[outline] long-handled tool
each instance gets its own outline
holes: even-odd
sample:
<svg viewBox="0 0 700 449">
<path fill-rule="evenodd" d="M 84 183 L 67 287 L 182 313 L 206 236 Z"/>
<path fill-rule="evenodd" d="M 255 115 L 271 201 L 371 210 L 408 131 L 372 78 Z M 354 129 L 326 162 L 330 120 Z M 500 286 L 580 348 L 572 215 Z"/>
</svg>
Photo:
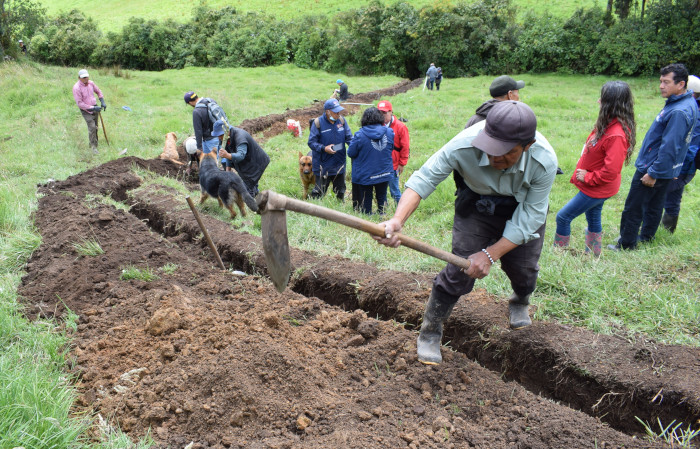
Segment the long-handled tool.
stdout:
<svg viewBox="0 0 700 449">
<path fill-rule="evenodd" d="M 108 145 L 110 145 L 106 132 L 105 125 L 104 127 L 104 122 L 102 117 L 101 112 L 98 112 L 99 118 L 100 118 L 100 122 L 102 127 L 104 136 L 106 141 Z"/>
<path fill-rule="evenodd" d="M 219 254 L 217 249 L 209 235 L 205 226 L 198 213 L 194 204 L 189 195 L 186 196 L 186 200 L 192 212 L 195 217 L 197 222 L 210 249 L 214 255 L 218 266 L 223 270 L 226 270 L 225 266 Z"/>
<path fill-rule="evenodd" d="M 290 198 L 269 190 L 265 190 L 258 195 L 256 199 L 261 216 L 262 240 L 269 276 L 278 291 L 283 292 L 289 280 L 291 267 L 286 220 L 286 210 L 297 212 L 329 220 L 362 231 L 381 237 L 385 237 L 385 230 L 383 226 L 337 211 L 313 204 Z M 470 261 L 400 233 L 395 233 L 402 245 L 458 266 L 466 270 L 470 265 Z"/>
</svg>

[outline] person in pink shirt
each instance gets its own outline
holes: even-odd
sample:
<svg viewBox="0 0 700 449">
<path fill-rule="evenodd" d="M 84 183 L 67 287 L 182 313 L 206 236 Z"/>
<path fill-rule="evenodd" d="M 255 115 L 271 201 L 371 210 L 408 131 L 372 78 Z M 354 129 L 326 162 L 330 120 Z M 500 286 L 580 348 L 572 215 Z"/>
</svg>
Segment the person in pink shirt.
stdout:
<svg viewBox="0 0 700 449">
<path fill-rule="evenodd" d="M 106 110 L 106 104 L 102 92 L 94 82 L 89 79 L 89 75 L 87 70 L 83 69 L 78 72 L 79 80 L 73 87 L 73 94 L 75 101 L 81 112 L 83 117 L 86 121 L 89 133 L 89 143 L 93 153 L 98 154 L 98 124 L 99 114 L 101 110 Z M 95 98 L 96 93 L 102 106 L 96 106 L 97 102 Z"/>
<path fill-rule="evenodd" d="M 604 84 L 601 90 L 599 115 L 594 128 L 587 139 L 573 175 L 570 181 L 579 189 L 579 193 L 566 204 L 556 215 L 557 226 L 554 240 L 555 246 L 564 247 L 569 245 L 571 229 L 570 224 L 578 216 L 585 213 L 588 226 L 585 239 L 586 251 L 598 256 L 601 252 L 602 230 L 601 213 L 604 202 L 619 192 L 623 164 L 629 163 L 636 141 L 636 125 L 634 117 L 633 97 L 629 85 L 621 81 L 611 81 Z"/>
</svg>

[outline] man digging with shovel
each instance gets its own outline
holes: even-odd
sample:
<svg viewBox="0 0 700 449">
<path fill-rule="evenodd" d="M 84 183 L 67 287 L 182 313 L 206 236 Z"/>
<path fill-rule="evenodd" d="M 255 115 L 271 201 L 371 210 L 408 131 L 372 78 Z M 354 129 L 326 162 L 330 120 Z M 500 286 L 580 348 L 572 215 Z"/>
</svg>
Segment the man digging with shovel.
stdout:
<svg viewBox="0 0 700 449">
<path fill-rule="evenodd" d="M 440 348 L 444 324 L 458 299 L 472 290 L 475 280 L 486 277 L 494 263 L 500 259 L 502 268 L 510 280 L 514 292 L 509 299 L 510 328 L 519 329 L 531 324 L 528 308 L 530 294 L 534 291 L 539 268 L 538 264 L 543 242 L 549 195 L 557 170 L 557 159 L 551 145 L 536 129 L 536 116 L 526 104 L 515 101 L 503 101 L 493 106 L 485 121 L 462 131 L 429 159 L 405 184 L 406 189 L 392 218 L 384 223 L 386 237 L 373 236 L 378 242 L 391 247 L 398 247 L 401 242 L 397 235 L 421 201 L 432 193 L 454 170 L 462 176 L 466 185 L 456 203 L 453 227 L 452 252 L 469 260 L 471 264 L 466 270 L 450 263 L 436 276 L 429 301 L 426 306 L 417 345 L 418 359 L 425 364 L 439 364 L 442 360 Z"/>
</svg>

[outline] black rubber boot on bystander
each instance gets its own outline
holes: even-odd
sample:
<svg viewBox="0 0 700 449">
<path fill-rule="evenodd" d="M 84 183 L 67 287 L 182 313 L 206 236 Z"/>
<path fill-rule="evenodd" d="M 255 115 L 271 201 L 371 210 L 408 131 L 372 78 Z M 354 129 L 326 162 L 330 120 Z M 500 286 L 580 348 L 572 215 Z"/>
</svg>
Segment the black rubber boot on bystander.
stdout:
<svg viewBox="0 0 700 449">
<path fill-rule="evenodd" d="M 425 364 L 434 365 L 442 362 L 441 349 L 441 343 L 443 331 L 443 324 L 450 315 L 452 311 L 457 298 L 440 292 L 433 287 L 430 298 L 426 306 L 421 327 L 419 336 L 417 342 L 417 351 L 419 361 Z"/>
<path fill-rule="evenodd" d="M 509 313 L 510 327 L 515 330 L 523 328 L 532 324 L 532 322 L 529 316 L 528 311 L 529 299 L 530 295 L 520 296 L 514 293 L 509 298 Z"/>
</svg>

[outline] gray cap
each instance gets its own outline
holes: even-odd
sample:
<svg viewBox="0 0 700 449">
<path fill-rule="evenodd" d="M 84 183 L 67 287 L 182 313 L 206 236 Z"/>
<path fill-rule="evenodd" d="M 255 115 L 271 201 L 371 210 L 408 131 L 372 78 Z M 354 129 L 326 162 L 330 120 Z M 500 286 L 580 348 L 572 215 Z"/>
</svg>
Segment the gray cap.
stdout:
<svg viewBox="0 0 700 449">
<path fill-rule="evenodd" d="M 88 71 L 84 69 L 83 69 L 78 72 L 78 73 L 79 78 L 84 78 L 89 77 Z"/>
<path fill-rule="evenodd" d="M 537 121 L 534 112 L 525 103 L 514 101 L 502 101 L 495 104 L 488 113 L 485 127 L 472 142 L 472 146 L 492 156 L 502 156 L 514 148 L 517 144 L 529 142 L 535 139 Z"/>
<path fill-rule="evenodd" d="M 505 95 L 512 90 L 517 90 L 521 89 L 525 87 L 525 82 L 521 80 L 515 81 L 512 77 L 505 75 L 498 77 L 494 79 L 489 89 L 492 97 L 499 97 Z"/>
</svg>

